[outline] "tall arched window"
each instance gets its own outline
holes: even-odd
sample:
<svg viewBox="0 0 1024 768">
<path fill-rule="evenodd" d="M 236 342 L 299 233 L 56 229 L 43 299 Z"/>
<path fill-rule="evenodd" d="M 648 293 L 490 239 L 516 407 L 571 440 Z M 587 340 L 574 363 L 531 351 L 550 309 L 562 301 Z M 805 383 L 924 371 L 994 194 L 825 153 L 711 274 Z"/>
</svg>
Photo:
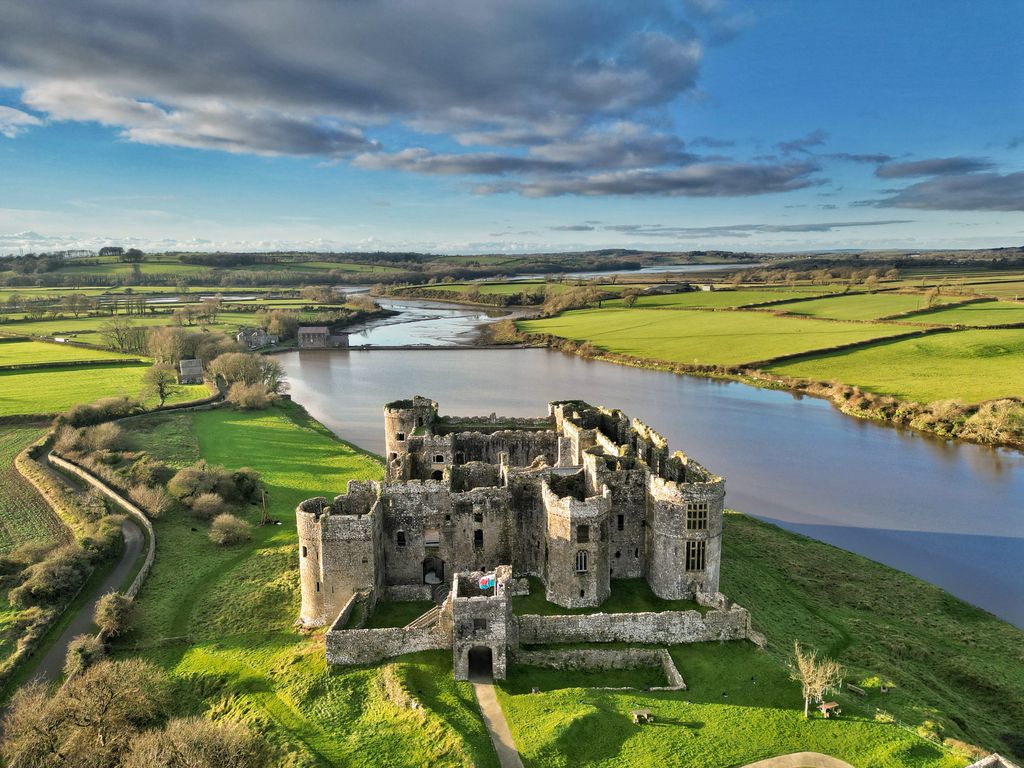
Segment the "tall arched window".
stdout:
<svg viewBox="0 0 1024 768">
<path fill-rule="evenodd" d="M 583 550 L 577 552 L 575 560 L 575 570 L 579 573 L 587 572 L 588 568 L 588 555 L 587 551 L 581 551 Z"/>
</svg>

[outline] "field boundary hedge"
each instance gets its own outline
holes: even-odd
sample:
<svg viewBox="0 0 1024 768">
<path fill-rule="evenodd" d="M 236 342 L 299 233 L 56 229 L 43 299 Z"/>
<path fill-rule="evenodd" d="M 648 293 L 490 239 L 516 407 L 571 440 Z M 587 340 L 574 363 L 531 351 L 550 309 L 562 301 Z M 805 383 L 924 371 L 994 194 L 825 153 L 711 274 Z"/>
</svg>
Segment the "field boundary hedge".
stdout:
<svg viewBox="0 0 1024 768">
<path fill-rule="evenodd" d="M 788 354 L 741 364 L 733 367 L 740 370 L 744 368 L 763 368 L 778 364 L 808 357 L 814 357 L 835 352 L 843 351 L 890 342 L 900 341 L 920 336 L 951 332 L 958 329 L 951 326 L 929 326 L 927 327 L 920 327 L 916 330 L 894 335 L 875 338 L 795 353 Z"/>
<path fill-rule="evenodd" d="M 0 372 L 76 367 L 92 367 L 127 364 L 129 365 L 146 364 L 146 361 L 140 358 L 128 358 L 120 359 L 115 358 L 111 359 L 105 359 L 39 362 L 0 365 Z"/>
</svg>

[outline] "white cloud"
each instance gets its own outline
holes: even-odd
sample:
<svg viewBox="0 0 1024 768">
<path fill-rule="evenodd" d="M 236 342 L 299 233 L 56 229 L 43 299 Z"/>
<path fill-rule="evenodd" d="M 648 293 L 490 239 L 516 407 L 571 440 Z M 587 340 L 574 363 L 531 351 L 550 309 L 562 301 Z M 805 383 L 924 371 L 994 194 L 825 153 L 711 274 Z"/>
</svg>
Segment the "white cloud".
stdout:
<svg viewBox="0 0 1024 768">
<path fill-rule="evenodd" d="M 30 128 L 42 125 L 43 121 L 36 117 L 30 114 L 14 108 L 5 106 L 0 106 L 0 135 L 10 139 L 15 138 Z"/>
</svg>

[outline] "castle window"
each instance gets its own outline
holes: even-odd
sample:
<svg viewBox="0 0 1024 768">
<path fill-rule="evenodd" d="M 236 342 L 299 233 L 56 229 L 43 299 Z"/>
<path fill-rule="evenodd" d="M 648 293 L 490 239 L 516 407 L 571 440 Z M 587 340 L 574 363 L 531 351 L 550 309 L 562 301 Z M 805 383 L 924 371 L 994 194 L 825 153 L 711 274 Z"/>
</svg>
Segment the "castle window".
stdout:
<svg viewBox="0 0 1024 768">
<path fill-rule="evenodd" d="M 390 453 L 389 454 L 389 460 L 395 460 L 398 458 L 398 454 L 396 452 L 392 452 Z"/>
<path fill-rule="evenodd" d="M 686 571 L 690 572 L 695 571 L 703 571 L 705 567 L 706 542 L 702 541 L 687 541 L 685 553 L 686 561 Z"/>
<path fill-rule="evenodd" d="M 589 543 L 589 525 L 578 525 L 576 533 L 577 533 L 577 539 L 578 543 Z"/>
<path fill-rule="evenodd" d="M 617 517 L 617 531 L 623 531 L 625 526 L 624 515 L 620 513 Z"/>
<path fill-rule="evenodd" d="M 634 553 L 634 558 L 638 558 L 638 548 L 635 548 Z"/>
<path fill-rule="evenodd" d="M 460 451 L 455 453 L 454 460 L 454 464 L 461 464 L 465 463 L 464 453 Z"/>
<path fill-rule="evenodd" d="M 416 421 L 417 426 L 423 426 L 424 422 L 424 420 L 422 416 L 418 417 Z"/>
<path fill-rule="evenodd" d="M 621 558 L 621 551 L 619 551 L 617 550 L 614 555 L 615 558 L 617 559 Z"/>
<path fill-rule="evenodd" d="M 396 439 L 401 442 L 405 442 L 406 436 L 404 432 L 398 432 L 396 435 Z"/>
<path fill-rule="evenodd" d="M 581 589 L 580 592 L 580 598 L 584 598 L 585 596 L 585 589 Z"/>
<path fill-rule="evenodd" d="M 307 557 L 307 548 L 304 544 L 301 549 L 301 555 L 303 558 Z"/>
<path fill-rule="evenodd" d="M 406 547 L 406 536 L 404 531 L 398 531 L 396 534 L 396 545 L 399 547 Z"/>
<path fill-rule="evenodd" d="M 588 571 L 588 555 L 587 551 L 582 550 L 577 553 L 575 559 L 575 569 L 577 573 L 583 573 Z"/>
<path fill-rule="evenodd" d="M 440 545 L 440 534 L 438 529 L 429 528 L 424 530 L 424 544 L 428 547 L 436 547 Z"/>
<path fill-rule="evenodd" d="M 474 522 L 477 523 L 482 523 L 483 521 L 483 513 L 474 513 L 473 518 Z"/>
<path fill-rule="evenodd" d="M 687 530 L 707 530 L 708 526 L 708 508 L 709 506 L 707 502 L 700 502 L 696 503 L 688 503 L 686 509 L 686 526 Z"/>
<path fill-rule="evenodd" d="M 434 463 L 442 463 L 444 462 L 444 458 L 443 454 L 435 454 L 433 458 Z"/>
<path fill-rule="evenodd" d="M 488 627 L 488 622 L 486 618 L 473 618 L 473 627 L 474 631 L 486 631 Z"/>
<path fill-rule="evenodd" d="M 480 549 L 478 548 L 483 548 L 484 544 L 483 533 L 484 533 L 482 529 L 475 529 L 474 532 L 474 547 Z"/>
<path fill-rule="evenodd" d="M 316 584 L 316 589 L 317 593 L 319 593 L 321 588 L 321 585 L 319 581 L 317 581 Z"/>
</svg>

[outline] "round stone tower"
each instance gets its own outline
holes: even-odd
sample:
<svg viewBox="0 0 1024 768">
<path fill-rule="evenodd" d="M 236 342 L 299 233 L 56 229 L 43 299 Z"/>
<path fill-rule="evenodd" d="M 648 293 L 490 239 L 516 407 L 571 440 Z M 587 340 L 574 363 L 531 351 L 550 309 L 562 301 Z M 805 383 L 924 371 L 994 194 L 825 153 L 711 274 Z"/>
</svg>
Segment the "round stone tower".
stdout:
<svg viewBox="0 0 1024 768">
<path fill-rule="evenodd" d="M 394 401 L 384 405 L 386 454 L 389 465 L 394 460 L 403 457 L 408 451 L 408 441 L 412 436 L 430 431 L 437 417 L 438 403 L 426 397 L 416 396 L 411 399 Z"/>
<path fill-rule="evenodd" d="M 724 478 L 713 478 L 706 482 L 674 482 L 652 475 L 649 479 L 649 506 L 647 532 L 647 579 L 654 593 L 664 599 L 693 599 L 698 592 L 712 594 L 718 593 L 725 486 Z"/>
<path fill-rule="evenodd" d="M 326 498 L 315 498 L 304 501 L 298 508 L 296 518 L 299 547 L 301 595 L 301 605 L 300 620 L 305 626 L 321 626 L 332 619 L 327 614 L 323 584 L 324 579 L 322 563 L 324 538 L 322 524 L 328 504 Z"/>
</svg>

